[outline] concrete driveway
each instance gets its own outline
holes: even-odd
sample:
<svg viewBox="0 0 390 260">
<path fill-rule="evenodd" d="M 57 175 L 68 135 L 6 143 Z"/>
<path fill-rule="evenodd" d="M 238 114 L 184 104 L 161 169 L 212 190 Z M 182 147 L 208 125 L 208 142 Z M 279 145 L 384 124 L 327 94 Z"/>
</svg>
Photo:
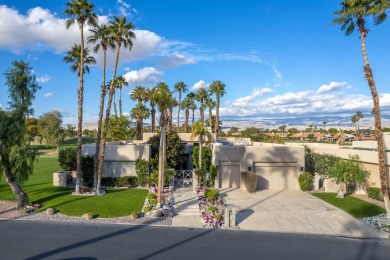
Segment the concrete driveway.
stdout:
<svg viewBox="0 0 390 260">
<path fill-rule="evenodd" d="M 228 204 L 233 204 L 236 210 L 236 220 L 239 228 L 245 230 L 285 232 L 323 234 L 342 236 L 365 237 L 380 237 L 385 238 L 386 234 L 378 232 L 363 224 L 359 221 L 343 211 L 307 193 L 293 190 L 268 190 L 258 191 L 251 194 L 244 190 L 239 188 L 232 189 L 221 189 L 221 194 L 225 197 Z"/>
</svg>

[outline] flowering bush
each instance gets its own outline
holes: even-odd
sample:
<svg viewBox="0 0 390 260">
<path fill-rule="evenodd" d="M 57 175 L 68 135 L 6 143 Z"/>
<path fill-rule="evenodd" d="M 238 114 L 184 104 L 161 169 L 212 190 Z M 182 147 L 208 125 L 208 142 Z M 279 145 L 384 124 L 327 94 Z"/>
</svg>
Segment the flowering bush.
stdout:
<svg viewBox="0 0 390 260">
<path fill-rule="evenodd" d="M 225 201 L 223 198 L 219 196 L 219 192 L 215 189 L 210 187 L 199 186 L 196 190 L 198 195 L 198 203 L 201 215 L 201 222 L 204 227 L 211 227 L 215 228 L 222 227 L 224 223 L 223 215 L 224 211 Z M 217 194 L 216 196 L 212 196 L 212 200 L 207 199 L 207 198 L 204 194 L 210 193 L 210 190 L 212 194 Z"/>
<path fill-rule="evenodd" d="M 31 204 L 24 207 L 24 209 L 25 213 L 29 213 L 32 212 L 37 209 L 41 207 L 42 206 L 38 203 L 31 203 Z"/>
</svg>

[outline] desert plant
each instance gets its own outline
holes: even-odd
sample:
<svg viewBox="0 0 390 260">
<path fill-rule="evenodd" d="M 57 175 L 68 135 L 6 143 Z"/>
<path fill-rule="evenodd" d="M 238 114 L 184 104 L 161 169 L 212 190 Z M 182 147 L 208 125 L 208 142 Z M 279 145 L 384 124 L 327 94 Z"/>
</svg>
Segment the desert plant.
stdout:
<svg viewBox="0 0 390 260">
<path fill-rule="evenodd" d="M 68 147 L 70 148 L 66 148 L 59 151 L 58 157 L 58 161 L 60 165 L 61 168 L 66 171 L 72 171 L 76 170 L 77 166 L 77 149 L 72 147 Z"/>
<path fill-rule="evenodd" d="M 241 172 L 241 177 L 245 187 L 249 193 L 252 193 L 256 191 L 257 185 L 257 177 L 256 173 L 252 172 Z"/>
<path fill-rule="evenodd" d="M 215 214 L 215 219 L 221 221 L 223 220 L 223 216 L 221 214 L 217 214 L 216 216 Z"/>
<path fill-rule="evenodd" d="M 150 206 L 145 206 L 143 209 L 144 212 L 146 213 L 150 212 L 152 207 Z"/>
<path fill-rule="evenodd" d="M 152 193 L 149 193 L 147 196 L 148 199 L 156 199 L 157 197 L 157 195 Z"/>
<path fill-rule="evenodd" d="M 212 212 L 216 212 L 218 210 L 217 207 L 213 206 L 211 206 L 207 209 Z"/>
<path fill-rule="evenodd" d="M 313 180 L 313 176 L 310 172 L 306 171 L 299 176 L 299 185 L 301 190 L 304 191 L 310 191 L 312 188 Z"/>
<path fill-rule="evenodd" d="M 153 206 L 157 205 L 157 200 L 155 199 L 149 199 L 149 204 Z"/>
<path fill-rule="evenodd" d="M 384 200 L 383 196 L 381 192 L 381 189 L 376 187 L 370 187 L 366 189 L 368 197 L 371 198 L 372 198 L 379 201 L 384 201 Z"/>
<path fill-rule="evenodd" d="M 131 219 L 137 219 L 138 217 L 138 213 L 134 211 L 131 213 Z"/>
<path fill-rule="evenodd" d="M 217 200 L 219 195 L 217 190 L 206 190 L 204 196 L 205 194 L 206 199 L 209 201 L 215 201 Z"/>
</svg>

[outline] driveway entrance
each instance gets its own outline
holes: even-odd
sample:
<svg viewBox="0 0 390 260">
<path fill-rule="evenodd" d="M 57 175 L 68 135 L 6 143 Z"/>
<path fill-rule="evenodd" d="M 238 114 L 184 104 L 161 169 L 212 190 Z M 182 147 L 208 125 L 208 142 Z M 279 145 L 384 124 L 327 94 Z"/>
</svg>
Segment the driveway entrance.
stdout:
<svg viewBox="0 0 390 260">
<path fill-rule="evenodd" d="M 220 189 L 228 204 L 233 204 L 236 210 L 236 219 L 239 228 L 245 230 L 251 230 L 300 233 L 325 234 L 342 236 L 375 237 L 380 237 L 385 236 L 366 226 L 362 223 L 348 214 L 337 208 L 322 201 L 307 193 L 294 190 L 264 190 L 249 194 L 246 190 L 238 188 L 236 189 Z"/>
</svg>

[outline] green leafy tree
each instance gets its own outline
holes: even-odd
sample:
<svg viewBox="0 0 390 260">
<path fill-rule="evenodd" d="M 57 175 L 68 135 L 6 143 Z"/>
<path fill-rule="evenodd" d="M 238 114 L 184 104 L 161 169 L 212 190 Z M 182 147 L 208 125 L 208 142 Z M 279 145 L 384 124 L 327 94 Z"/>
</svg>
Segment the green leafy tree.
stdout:
<svg viewBox="0 0 390 260">
<path fill-rule="evenodd" d="M 115 80 L 118 66 L 120 50 L 122 45 L 126 48 L 131 49 L 133 45 L 133 39 L 135 39 L 134 27 L 132 23 L 126 21 L 126 17 L 122 16 L 121 18 L 114 16 L 114 20 L 109 22 L 108 28 L 110 36 L 115 43 L 115 51 L 116 49 L 114 69 L 109 90 L 105 119 L 104 124 L 107 125 L 109 124 L 110 115 L 113 96 L 115 90 L 114 81 Z M 99 181 L 101 178 L 103 170 L 104 159 L 108 128 L 105 128 L 102 135 L 102 143 L 99 156 L 98 177 L 98 185 L 96 189 L 97 193 L 101 193 L 101 180 Z"/>
<path fill-rule="evenodd" d="M 23 190 L 19 183 L 28 179 L 33 172 L 33 166 L 36 155 L 34 150 L 27 144 L 25 139 L 26 123 L 26 119 L 29 114 L 35 94 L 40 88 L 36 82 L 36 78 L 29 64 L 22 61 L 14 61 L 11 67 L 7 69 L 4 74 L 6 79 L 4 83 L 8 86 L 9 102 L 9 111 L 0 110 L 0 170 L 4 175 L 7 182 L 10 186 L 18 201 L 18 208 L 22 208 L 28 204 L 28 195 Z"/>
<path fill-rule="evenodd" d="M 177 124 L 177 130 L 179 133 L 180 129 L 180 119 L 181 101 L 182 93 L 184 93 L 188 91 L 187 86 L 184 82 L 180 81 L 181 82 L 177 82 L 174 86 L 175 91 L 178 92 L 178 107 Z"/>
<path fill-rule="evenodd" d="M 29 144 L 34 140 L 36 136 L 40 135 L 39 131 L 38 120 L 39 119 L 32 117 L 30 117 L 26 119 L 26 124 L 25 122 L 26 127 L 25 132 L 25 139 L 28 143 Z"/>
<path fill-rule="evenodd" d="M 62 114 L 58 111 L 55 110 L 50 112 L 45 113 L 39 117 L 38 122 L 40 133 L 47 145 L 55 145 L 57 146 L 64 141 L 65 133 L 64 131 L 61 127 L 62 121 Z"/>
<path fill-rule="evenodd" d="M 365 78 L 366 78 L 372 95 L 374 107 L 375 129 L 378 147 L 378 161 L 379 173 L 381 184 L 381 188 L 384 198 L 385 206 L 389 219 L 390 217 L 389 187 L 385 169 L 385 161 L 384 163 L 385 154 L 383 138 L 381 127 L 381 117 L 379 99 L 373 73 L 368 59 L 366 42 L 366 38 L 369 31 L 366 27 L 365 23 L 367 18 L 373 17 L 376 24 L 379 24 L 385 20 L 387 16 L 387 12 L 389 8 L 389 2 L 380 0 L 379 1 L 363 0 L 346 0 L 341 3 L 341 10 L 334 12 L 337 17 L 333 20 L 333 24 L 337 24 L 341 25 L 341 29 L 345 31 L 345 35 L 348 36 L 352 34 L 357 26 L 358 29 L 364 63 Z"/>
<path fill-rule="evenodd" d="M 225 84 L 218 80 L 216 81 L 214 81 L 210 86 L 209 92 L 216 95 L 216 122 L 215 126 L 216 128 L 219 126 L 219 122 L 220 118 L 219 117 L 220 99 L 222 97 L 226 94 L 225 87 L 226 87 Z M 219 129 L 215 129 L 216 137 L 218 137 L 218 130 Z"/>
<path fill-rule="evenodd" d="M 123 141 L 131 139 L 134 135 L 134 131 L 131 127 L 131 121 L 125 116 L 118 117 L 112 116 L 109 121 L 107 136 L 107 140 L 112 141 Z"/>
<path fill-rule="evenodd" d="M 72 126 L 73 125 L 68 124 L 65 129 L 65 136 L 70 138 L 74 138 L 77 134 L 76 127 Z"/>
<path fill-rule="evenodd" d="M 333 166 L 330 170 L 330 177 L 335 178 L 340 185 L 338 197 L 344 197 L 344 194 L 347 193 L 347 184 L 360 184 L 365 183 L 370 173 L 369 171 L 365 169 L 358 155 L 349 155 L 349 160 L 338 160 Z"/>
</svg>

